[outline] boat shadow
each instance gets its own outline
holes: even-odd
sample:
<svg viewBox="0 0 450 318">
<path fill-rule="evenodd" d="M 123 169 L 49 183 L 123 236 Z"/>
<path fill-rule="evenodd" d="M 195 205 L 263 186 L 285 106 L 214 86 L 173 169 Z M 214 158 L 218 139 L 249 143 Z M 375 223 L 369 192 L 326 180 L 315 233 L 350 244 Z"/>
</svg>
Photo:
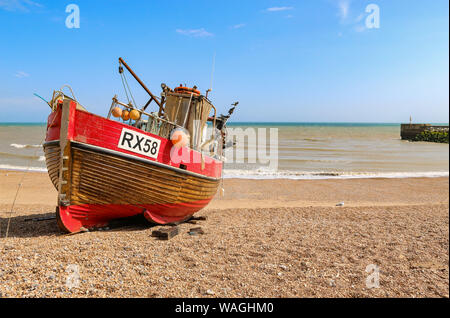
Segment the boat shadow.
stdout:
<svg viewBox="0 0 450 318">
<path fill-rule="evenodd" d="M 0 240 L 5 238 L 8 230 L 8 238 L 29 238 L 55 236 L 64 236 L 66 233 L 59 229 L 54 212 L 48 212 L 50 213 L 33 214 L 22 216 L 0 217 Z M 157 226 L 149 223 L 143 216 L 139 215 L 127 218 L 112 220 L 106 228 L 93 230 L 96 231 L 119 232 L 126 231 L 141 231 L 146 229 L 150 229 Z"/>
<path fill-rule="evenodd" d="M 27 215 L 6 217 L 0 217 L 0 239 L 4 239 L 6 235 L 10 238 L 28 238 L 59 235 L 62 233 L 58 227 L 54 212 L 48 212 L 50 213 L 31 214 Z"/>
</svg>

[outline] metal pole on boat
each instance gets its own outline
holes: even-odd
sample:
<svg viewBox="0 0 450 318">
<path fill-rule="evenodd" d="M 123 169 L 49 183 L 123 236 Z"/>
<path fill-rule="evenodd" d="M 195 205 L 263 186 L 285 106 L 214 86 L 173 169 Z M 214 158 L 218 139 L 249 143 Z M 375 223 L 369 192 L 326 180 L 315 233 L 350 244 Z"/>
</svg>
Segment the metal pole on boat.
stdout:
<svg viewBox="0 0 450 318">
<path fill-rule="evenodd" d="M 117 99 L 117 95 L 116 94 L 113 98 L 112 104 L 108 113 L 107 118 L 108 119 L 110 119 L 112 112 L 113 109 L 116 104 Z"/>
<path fill-rule="evenodd" d="M 215 66 L 216 52 L 214 52 L 212 67 L 211 76 L 210 87 L 206 92 L 206 98 L 208 98 L 208 93 L 212 91 L 213 82 L 213 78 L 214 74 Z"/>
<path fill-rule="evenodd" d="M 141 86 L 150 96 L 160 108 L 161 110 L 161 104 L 157 99 L 146 86 L 134 72 L 120 56 L 119 61 L 119 63 L 125 66 L 125 67 L 136 80 Z"/>
<path fill-rule="evenodd" d="M 190 98 L 189 102 L 188 109 L 187 109 L 183 123 L 183 125 L 181 126 L 186 127 L 186 124 L 188 116 L 190 112 L 192 100 L 192 98 L 194 94 L 192 92 Z"/>
</svg>

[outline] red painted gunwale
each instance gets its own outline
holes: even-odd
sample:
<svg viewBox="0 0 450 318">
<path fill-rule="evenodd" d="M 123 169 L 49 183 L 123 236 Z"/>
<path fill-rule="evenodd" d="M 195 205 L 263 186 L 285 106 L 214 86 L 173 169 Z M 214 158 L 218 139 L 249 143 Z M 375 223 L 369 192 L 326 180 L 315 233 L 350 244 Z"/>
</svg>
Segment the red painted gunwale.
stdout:
<svg viewBox="0 0 450 318">
<path fill-rule="evenodd" d="M 203 155 L 204 166 L 202 170 L 202 154 L 198 151 L 187 148 L 177 149 L 173 148 L 171 141 L 153 134 L 145 132 L 134 127 L 87 112 L 82 110 L 76 109 L 72 114 L 73 125 L 69 125 L 68 138 L 69 140 L 103 148 L 161 163 L 172 167 L 179 168 L 181 163 L 186 166 L 185 170 L 209 177 L 219 179 L 221 176 L 223 163 L 219 160 Z M 161 141 L 160 151 L 156 160 L 152 158 L 133 152 L 118 148 L 120 135 L 123 128 L 126 128 L 144 134 Z M 59 109 L 48 117 L 47 142 L 58 140 L 59 138 L 61 119 L 61 110 Z M 179 162 L 171 160 L 171 151 L 178 151 L 179 157 Z"/>
</svg>

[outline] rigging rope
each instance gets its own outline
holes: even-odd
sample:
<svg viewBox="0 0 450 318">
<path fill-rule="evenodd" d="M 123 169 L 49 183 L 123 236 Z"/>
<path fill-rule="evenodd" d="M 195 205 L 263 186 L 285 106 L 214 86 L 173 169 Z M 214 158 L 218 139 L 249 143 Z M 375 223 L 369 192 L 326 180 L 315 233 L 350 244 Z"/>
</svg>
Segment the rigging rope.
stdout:
<svg viewBox="0 0 450 318">
<path fill-rule="evenodd" d="M 30 158 L 28 162 L 27 167 L 22 176 L 18 185 L 15 195 L 8 218 L 8 222 L 7 225 L 5 238 L 7 239 L 9 235 L 10 226 L 11 222 L 11 219 L 16 202 L 19 193 L 22 187 L 22 184 L 27 173 L 29 172 L 32 160 L 37 157 L 37 153 L 40 148 L 36 148 L 35 153 L 34 151 L 34 156 Z M 46 135 L 42 140 L 39 145 L 42 146 L 46 138 Z M 51 126 L 55 120 L 57 116 L 55 116 L 52 121 Z"/>
<path fill-rule="evenodd" d="M 78 101 L 77 100 L 72 89 L 70 85 L 66 84 L 62 86 L 60 90 L 60 92 L 64 94 L 63 92 L 63 88 L 67 87 L 70 91 L 72 95 L 74 101 Z"/>
<path fill-rule="evenodd" d="M 22 184 L 27 172 L 29 172 L 31 164 L 33 158 L 37 157 L 37 151 L 41 148 L 36 148 L 35 153 L 34 151 L 34 156 L 29 159 L 26 170 L 24 172 L 18 185 L 14 199 L 9 213 L 7 226 L 5 238 L 7 239 L 9 236 L 9 232 L 11 221 L 11 219 L 17 198 L 20 191 L 22 187 Z M 50 103 L 53 105 L 55 100 L 55 94 L 56 93 L 59 93 L 63 95 L 62 90 L 60 91 L 56 91 L 52 99 Z M 69 88 L 72 93 L 72 95 L 75 99 L 75 97 L 71 88 L 67 84 L 60 89 L 64 88 L 65 86 Z M 46 138 L 45 134 L 44 137 L 41 141 L 39 145 L 42 146 Z M 51 127 L 57 118 L 55 115 L 50 125 Z M 59 99 L 60 94 L 56 94 L 57 95 Z M 77 100 L 73 100 L 79 104 Z M 0 226 L 0 232 L 1 230 L 1 224 Z"/>
<path fill-rule="evenodd" d="M 120 74 L 121 78 L 125 93 L 127 98 L 128 104 L 130 104 L 130 101 L 126 87 L 125 88 L 124 77 L 122 73 Z"/>
<path fill-rule="evenodd" d="M 128 100 L 129 105 L 130 104 L 130 100 L 128 96 L 127 89 L 128 88 L 129 95 L 130 95 L 133 101 L 134 105 L 133 105 L 135 109 L 137 106 L 137 105 L 135 101 L 134 96 L 133 96 L 127 80 L 125 74 L 121 65 L 119 67 L 119 72 L 121 76 L 122 79 L 122 83 L 124 87 L 125 92 Z M 126 88 L 125 86 L 126 83 Z"/>
</svg>

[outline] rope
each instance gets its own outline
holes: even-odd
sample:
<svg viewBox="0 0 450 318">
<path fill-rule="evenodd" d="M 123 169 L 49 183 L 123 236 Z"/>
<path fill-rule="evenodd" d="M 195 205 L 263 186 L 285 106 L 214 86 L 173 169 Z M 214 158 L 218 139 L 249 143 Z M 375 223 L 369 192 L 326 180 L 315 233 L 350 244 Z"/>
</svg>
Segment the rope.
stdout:
<svg viewBox="0 0 450 318">
<path fill-rule="evenodd" d="M 128 101 L 129 104 L 130 102 L 130 100 L 128 96 L 127 89 L 128 87 L 128 91 L 133 101 L 134 105 L 134 107 L 137 107 L 137 105 L 135 101 L 134 96 L 133 96 L 127 80 L 124 72 L 123 71 L 122 67 L 120 64 L 119 73 L 121 74 L 122 82 Z M 126 83 L 126 88 L 125 86 Z"/>
<path fill-rule="evenodd" d="M 9 230 L 10 226 L 11 218 L 15 204 L 18 194 L 21 188 L 22 184 L 25 174 L 24 174 L 18 186 L 11 209 L 11 210 L 9 214 L 7 226 L 5 238 L 8 238 L 9 234 Z M 28 168 L 27 169 L 28 171 Z"/>
<path fill-rule="evenodd" d="M 123 73 L 120 74 L 121 78 L 125 93 L 127 98 L 128 104 L 130 104 L 130 101 L 127 90 L 125 86 L 124 77 Z"/>
<path fill-rule="evenodd" d="M 45 102 L 46 102 L 46 105 L 47 103 L 50 107 L 50 102 L 46 101 L 44 98 L 39 95 L 35 93 L 34 94 L 35 96 L 39 98 Z"/>
<path fill-rule="evenodd" d="M 71 87 L 72 86 L 70 86 L 67 84 L 66 84 L 62 86 L 60 90 L 61 93 L 63 93 L 63 88 L 66 87 L 69 89 L 72 95 L 74 101 L 78 101 L 77 100 L 75 96 Z"/>
<path fill-rule="evenodd" d="M 20 182 L 19 182 L 17 190 L 15 194 L 11 209 L 9 213 L 7 226 L 5 238 L 9 238 L 9 232 L 11 221 L 11 219 L 16 202 L 19 193 L 22 187 L 22 184 L 26 175 L 26 173 L 28 173 L 33 159 L 30 158 L 28 162 L 27 167 L 21 178 Z M 39 148 L 37 148 L 34 153 L 33 157 L 37 157 L 37 152 Z M 44 142 L 46 137 L 44 137 L 40 144 L 41 147 L 43 143 Z M 53 122 L 57 117 L 56 115 L 52 122 L 53 125 Z"/>
<path fill-rule="evenodd" d="M 133 101 L 135 108 L 137 105 L 137 103 L 135 101 L 134 96 L 133 96 L 127 80 L 125 74 L 124 75 L 125 82 L 129 91 L 131 97 Z"/>
<path fill-rule="evenodd" d="M 22 184 L 27 172 L 29 171 L 31 163 L 33 159 L 31 157 L 28 162 L 27 167 L 24 173 L 23 174 L 18 186 L 13 202 L 11 207 L 11 211 L 9 213 L 7 226 L 5 238 L 7 239 L 9 236 L 9 232 L 11 221 L 11 219 L 16 202 L 19 193 L 22 187 Z M 42 146 L 46 138 L 46 134 L 42 140 L 41 139 L 40 146 Z M 57 117 L 55 115 L 50 125 L 51 126 L 52 126 Z M 37 151 L 41 148 L 36 148 L 35 152 L 33 157 L 37 157 Z M 75 99 L 75 97 L 71 88 L 67 85 L 72 92 L 72 95 Z M 53 98 L 52 100 L 52 104 L 54 102 Z M 0 224 L 0 228 L 1 230 L 1 226 Z M 76 100 L 75 101 L 78 103 Z"/>
</svg>

